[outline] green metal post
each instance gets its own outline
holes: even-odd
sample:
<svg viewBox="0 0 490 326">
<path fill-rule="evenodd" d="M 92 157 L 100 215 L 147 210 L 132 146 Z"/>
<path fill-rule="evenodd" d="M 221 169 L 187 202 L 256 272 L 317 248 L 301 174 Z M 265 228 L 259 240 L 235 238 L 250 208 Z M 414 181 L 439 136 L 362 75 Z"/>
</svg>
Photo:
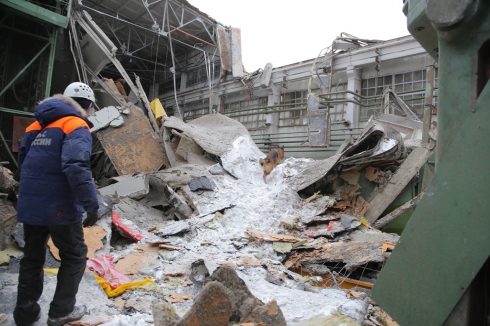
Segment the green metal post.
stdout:
<svg viewBox="0 0 490 326">
<path fill-rule="evenodd" d="M 490 255 L 490 221 L 489 215 L 490 173 L 490 143 L 487 139 L 490 134 L 490 85 L 488 73 L 490 66 L 490 4 L 486 1 L 456 0 L 408 0 L 408 26 L 411 33 L 428 52 L 438 59 L 439 79 L 439 95 L 435 177 L 404 230 L 399 241 L 378 278 L 372 292 L 372 298 L 402 326 L 443 325 L 479 271 Z M 468 321 L 462 321 L 457 326 L 477 325 Z M 488 325 L 487 316 L 481 316 L 482 325 Z"/>
<path fill-rule="evenodd" d="M 50 44 L 51 43 L 47 43 L 25 67 L 14 77 L 4 89 L 0 91 L 0 96 L 2 96 L 11 85 L 25 72 L 40 55 L 47 49 Z"/>
<path fill-rule="evenodd" d="M 56 46 L 57 34 L 58 31 L 57 28 L 54 28 L 54 32 L 50 34 L 49 40 L 50 48 L 50 55 L 48 63 L 48 71 L 47 75 L 46 84 L 45 96 L 46 98 L 50 96 L 52 80 L 54 64 Z"/>
</svg>

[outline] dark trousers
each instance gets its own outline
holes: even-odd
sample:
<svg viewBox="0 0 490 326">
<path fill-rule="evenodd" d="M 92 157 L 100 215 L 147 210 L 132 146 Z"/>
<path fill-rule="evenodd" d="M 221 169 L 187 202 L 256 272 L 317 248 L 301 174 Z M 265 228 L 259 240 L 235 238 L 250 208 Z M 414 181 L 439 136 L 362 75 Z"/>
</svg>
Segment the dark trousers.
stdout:
<svg viewBox="0 0 490 326">
<path fill-rule="evenodd" d="M 58 250 L 61 262 L 57 277 L 57 284 L 53 299 L 50 305 L 49 317 L 53 318 L 65 316 L 72 312 L 74 308 L 79 285 L 86 266 L 87 247 L 84 241 L 82 222 L 73 225 L 41 226 L 24 224 L 25 242 L 24 255 L 20 262 L 17 301 L 14 313 L 14 319 L 17 325 L 30 325 L 35 321 L 41 309 L 37 302 L 42 294 L 43 288 L 44 273 L 43 268 L 49 234 Z"/>
</svg>

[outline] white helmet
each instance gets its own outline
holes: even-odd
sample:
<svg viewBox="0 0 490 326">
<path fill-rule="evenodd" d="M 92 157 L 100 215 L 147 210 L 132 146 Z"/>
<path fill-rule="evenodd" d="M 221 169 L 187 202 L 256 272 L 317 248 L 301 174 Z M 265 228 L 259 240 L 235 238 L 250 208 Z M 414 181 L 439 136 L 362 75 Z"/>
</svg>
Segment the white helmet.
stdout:
<svg viewBox="0 0 490 326">
<path fill-rule="evenodd" d="M 95 98 L 93 90 L 87 85 L 83 83 L 79 82 L 75 82 L 70 84 L 66 87 L 66 88 L 63 94 L 65 96 L 71 97 L 74 98 L 81 98 L 89 100 L 95 103 Z"/>
</svg>

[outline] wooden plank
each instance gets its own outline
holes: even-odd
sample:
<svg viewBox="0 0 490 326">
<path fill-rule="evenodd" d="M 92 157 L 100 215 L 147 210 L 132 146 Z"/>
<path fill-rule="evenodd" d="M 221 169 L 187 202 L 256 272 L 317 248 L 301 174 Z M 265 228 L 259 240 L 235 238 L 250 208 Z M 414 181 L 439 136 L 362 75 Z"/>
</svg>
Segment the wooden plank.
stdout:
<svg viewBox="0 0 490 326">
<path fill-rule="evenodd" d="M 432 150 L 436 144 L 431 143 L 426 145 L 426 147 L 420 147 L 416 148 L 412 151 L 386 185 L 370 203 L 372 207 L 366 212 L 365 219 L 367 222 L 372 223 L 377 220 L 386 209 L 395 199 L 401 192 L 420 169 L 427 161 L 432 153 Z"/>
<path fill-rule="evenodd" d="M 374 228 L 379 229 L 393 220 L 397 217 L 403 214 L 409 210 L 417 206 L 420 200 L 423 196 L 425 192 L 423 192 L 418 195 L 409 201 L 378 220 L 371 226 Z"/>
</svg>

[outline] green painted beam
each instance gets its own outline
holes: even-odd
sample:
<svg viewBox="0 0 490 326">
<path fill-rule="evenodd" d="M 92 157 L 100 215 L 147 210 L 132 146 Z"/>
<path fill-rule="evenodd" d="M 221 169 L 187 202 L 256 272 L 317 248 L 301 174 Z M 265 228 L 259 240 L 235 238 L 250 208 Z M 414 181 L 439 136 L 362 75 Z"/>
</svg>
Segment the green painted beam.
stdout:
<svg viewBox="0 0 490 326">
<path fill-rule="evenodd" d="M 67 16 L 62 15 L 31 3 L 24 0 L 0 0 L 0 4 L 7 6 L 13 9 L 18 11 L 29 15 L 53 25 L 65 28 L 67 27 L 69 20 L 69 15 Z M 71 0 L 69 0 L 68 7 L 70 11 L 71 5 Z"/>
<path fill-rule="evenodd" d="M 47 75 L 46 82 L 45 96 L 46 98 L 50 96 L 52 80 L 54 65 L 55 54 L 56 46 L 57 34 L 58 30 L 55 28 L 53 33 L 51 34 L 49 38 L 50 48 L 50 55 L 48 63 L 48 71 Z"/>
<path fill-rule="evenodd" d="M 490 101 L 490 81 L 476 99 L 476 80 L 478 76 L 478 52 L 483 44 L 490 41 L 490 6 L 489 2 L 449 1 L 438 0 L 433 2 L 438 4 L 441 11 L 448 10 L 446 17 L 453 18 L 453 5 L 462 3 L 479 7 L 474 10 L 467 10 L 463 20 L 449 28 L 445 27 L 438 31 L 439 100 L 438 117 L 438 133 L 435 176 L 403 232 L 399 242 L 382 270 L 372 291 L 372 298 L 402 326 L 433 325 L 443 325 L 447 318 L 490 255 L 490 200 L 490 170 L 487 165 L 490 160 L 490 143 L 487 139 L 490 134 L 490 112 L 488 108 Z M 413 34 L 418 41 L 429 51 L 433 45 L 431 41 L 422 42 Z"/>
<path fill-rule="evenodd" d="M 6 108 L 0 107 L 0 112 L 4 112 L 9 113 L 16 115 L 21 115 L 34 117 L 34 113 L 30 112 L 17 110 Z"/>
<path fill-rule="evenodd" d="M 9 87 L 25 72 L 40 55 L 47 49 L 50 44 L 51 43 L 47 43 L 34 57 L 35 58 L 31 59 L 29 63 L 5 86 L 5 88 L 0 91 L 0 96 L 4 94 Z"/>
</svg>

